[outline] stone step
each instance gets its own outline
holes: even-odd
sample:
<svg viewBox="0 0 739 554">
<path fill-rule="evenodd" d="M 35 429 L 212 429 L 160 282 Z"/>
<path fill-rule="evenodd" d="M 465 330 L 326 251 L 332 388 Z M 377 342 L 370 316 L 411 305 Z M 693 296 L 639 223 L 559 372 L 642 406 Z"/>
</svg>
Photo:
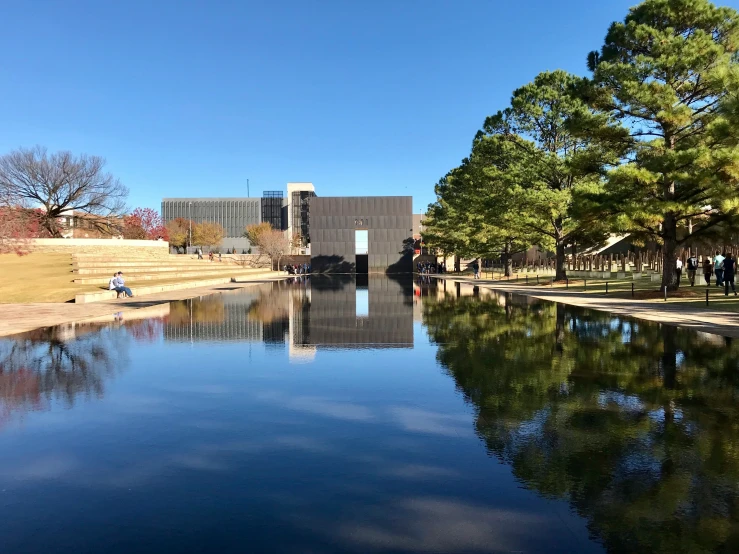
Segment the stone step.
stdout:
<svg viewBox="0 0 739 554">
<path fill-rule="evenodd" d="M 76 265 L 85 266 L 110 264 L 119 262 L 134 263 L 146 263 L 150 264 L 165 263 L 169 263 L 173 264 L 180 263 L 211 263 L 207 257 L 201 260 L 194 257 L 185 257 L 151 258 L 142 259 L 136 258 L 132 258 L 125 256 L 119 257 L 77 259 L 73 258 L 72 263 Z M 213 263 L 218 260 L 216 259 Z"/>
<path fill-rule="evenodd" d="M 125 282 L 133 284 L 142 281 L 149 281 L 183 279 L 190 280 L 196 278 L 201 278 L 225 276 L 248 275 L 254 273 L 264 272 L 265 268 L 239 268 L 232 266 L 226 266 L 221 268 L 208 270 L 198 269 L 187 271 L 176 269 L 169 271 L 150 272 L 147 270 L 142 270 L 138 272 L 130 271 L 124 271 Z M 114 272 L 112 271 L 103 275 L 94 275 L 83 277 L 74 278 L 73 282 L 77 284 L 95 284 L 106 285 Z"/>
<path fill-rule="evenodd" d="M 228 277 L 203 279 L 184 282 L 163 284 L 140 287 L 136 287 L 133 291 L 135 297 L 143 296 L 156 293 L 202 287 L 232 282 L 232 278 Z M 115 300 L 117 296 L 116 291 L 103 290 L 99 291 L 82 293 L 75 295 L 75 303 L 86 303 L 97 302 L 107 300 Z M 254 278 L 275 276 L 278 272 L 266 271 L 264 272 L 249 275 Z"/>
<path fill-rule="evenodd" d="M 155 264 L 130 263 L 122 262 L 117 264 L 111 264 L 103 266 L 85 267 L 73 267 L 72 271 L 79 275 L 103 275 L 119 271 L 144 273 L 153 272 L 178 271 L 202 271 L 223 269 L 224 270 L 231 270 L 240 268 L 253 269 L 249 266 L 244 267 L 238 264 L 225 262 L 221 263 L 216 262 L 203 264 L 171 264 L 167 263 Z"/>
</svg>

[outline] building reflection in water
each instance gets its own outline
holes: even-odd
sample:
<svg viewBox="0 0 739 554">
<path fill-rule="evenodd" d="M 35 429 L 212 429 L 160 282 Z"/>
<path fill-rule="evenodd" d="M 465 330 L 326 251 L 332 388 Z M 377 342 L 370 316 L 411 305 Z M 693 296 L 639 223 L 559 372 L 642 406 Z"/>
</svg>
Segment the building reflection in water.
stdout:
<svg viewBox="0 0 739 554">
<path fill-rule="evenodd" d="M 310 289 L 306 289 L 303 294 L 293 296 L 291 311 L 291 346 L 296 356 L 301 355 L 301 350 L 329 347 L 334 348 L 358 348 L 370 346 L 374 348 L 413 348 L 413 321 L 412 280 L 369 275 L 354 278 L 347 276 L 311 277 Z"/>
<path fill-rule="evenodd" d="M 262 342 L 264 323 L 259 317 L 250 317 L 250 311 L 255 303 L 263 295 L 270 295 L 271 284 L 237 291 L 223 291 L 222 293 L 170 303 L 170 315 L 164 327 L 164 340 L 171 342 L 235 341 L 242 342 Z"/>
<path fill-rule="evenodd" d="M 235 292 L 225 291 L 221 294 L 172 303 L 169 317 L 164 329 L 165 340 L 178 342 L 221 341 L 263 342 L 269 348 L 288 346 L 291 359 L 311 359 L 316 348 L 329 347 L 353 348 L 371 346 L 378 348 L 413 348 L 413 323 L 412 280 L 376 276 L 353 277 L 349 276 L 315 277 L 308 279 L 296 279 L 258 286 Z"/>
</svg>

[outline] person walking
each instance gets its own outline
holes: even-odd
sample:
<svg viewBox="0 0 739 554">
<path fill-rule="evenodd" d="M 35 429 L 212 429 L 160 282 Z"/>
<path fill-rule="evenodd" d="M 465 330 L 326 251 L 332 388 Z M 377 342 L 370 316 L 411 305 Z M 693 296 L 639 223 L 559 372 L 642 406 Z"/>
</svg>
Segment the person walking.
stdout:
<svg viewBox="0 0 739 554">
<path fill-rule="evenodd" d="M 199 246 L 197 249 L 197 259 L 201 260 L 203 259 L 203 255 L 202 250 Z"/>
<path fill-rule="evenodd" d="M 676 263 L 676 267 L 677 287 L 679 288 L 680 285 L 683 266 L 683 261 L 679 258 L 677 258 Z"/>
<path fill-rule="evenodd" d="M 703 264 L 703 272 L 706 285 L 710 287 L 710 283 L 712 274 L 713 274 L 713 270 L 711 261 L 708 257 L 704 257 Z"/>
<path fill-rule="evenodd" d="M 733 257 L 729 252 L 724 260 L 723 267 L 723 276 L 725 291 L 725 296 L 728 296 L 729 292 L 729 284 L 736 297 L 737 293 L 735 287 L 735 279 L 736 261 Z"/>
<path fill-rule="evenodd" d="M 723 266 L 725 258 L 717 249 L 716 254 L 713 260 L 714 271 L 716 276 L 717 283 L 715 285 L 719 287 L 723 285 L 723 275 L 724 271 Z"/>
<path fill-rule="evenodd" d="M 476 259 L 473 263 L 473 265 L 474 279 L 478 279 L 480 278 L 479 273 L 479 264 Z"/>
<path fill-rule="evenodd" d="M 696 255 L 690 255 L 687 260 L 687 274 L 690 285 L 692 288 L 695 284 L 695 280 L 696 272 L 698 268 L 698 261 Z"/>
</svg>

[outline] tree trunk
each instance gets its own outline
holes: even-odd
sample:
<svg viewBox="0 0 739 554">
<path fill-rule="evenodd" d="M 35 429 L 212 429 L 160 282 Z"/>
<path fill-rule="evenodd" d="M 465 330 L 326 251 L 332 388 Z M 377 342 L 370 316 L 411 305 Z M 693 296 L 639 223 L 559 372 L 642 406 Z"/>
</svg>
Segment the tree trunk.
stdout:
<svg viewBox="0 0 739 554">
<path fill-rule="evenodd" d="M 566 280 L 565 255 L 565 246 L 562 242 L 558 242 L 556 246 L 556 257 L 555 280 Z"/>
<path fill-rule="evenodd" d="M 572 243 L 571 249 L 572 261 L 571 268 L 573 271 L 577 270 L 577 246 L 575 242 Z"/>
<path fill-rule="evenodd" d="M 556 302 L 556 308 L 555 347 L 556 352 L 561 355 L 563 352 L 563 347 L 565 335 L 566 321 L 565 305 L 560 302 Z"/>
<path fill-rule="evenodd" d="M 663 386 L 667 389 L 675 389 L 677 382 L 677 341 L 674 328 L 663 324 L 662 328 L 663 350 L 661 358 L 661 369 L 663 382 Z"/>
<path fill-rule="evenodd" d="M 501 255 L 502 265 L 503 263 L 504 275 L 506 277 L 510 277 L 512 273 L 512 258 L 510 252 L 510 243 L 506 243 L 503 251 Z"/>
<path fill-rule="evenodd" d="M 664 239 L 662 251 L 662 266 L 663 272 L 661 286 L 663 289 L 666 285 L 668 291 L 673 291 L 678 288 L 678 284 L 676 268 L 677 254 L 677 227 L 675 219 L 672 214 L 666 214 L 663 225 L 663 235 Z"/>
</svg>

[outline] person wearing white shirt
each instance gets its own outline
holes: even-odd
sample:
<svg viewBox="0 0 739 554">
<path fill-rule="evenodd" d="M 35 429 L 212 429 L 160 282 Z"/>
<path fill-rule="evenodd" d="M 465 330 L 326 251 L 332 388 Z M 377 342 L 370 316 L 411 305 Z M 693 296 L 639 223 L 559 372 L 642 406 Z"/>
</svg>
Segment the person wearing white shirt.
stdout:
<svg viewBox="0 0 739 554">
<path fill-rule="evenodd" d="M 114 279 L 111 280 L 111 284 L 115 286 L 114 290 L 115 290 L 119 293 L 124 293 L 124 296 L 133 297 L 131 289 L 125 286 L 125 281 L 124 281 L 122 272 L 119 271 Z"/>
<path fill-rule="evenodd" d="M 679 257 L 676 261 L 676 268 L 677 282 L 677 286 L 679 287 L 681 279 L 683 264 L 682 260 Z"/>
</svg>

